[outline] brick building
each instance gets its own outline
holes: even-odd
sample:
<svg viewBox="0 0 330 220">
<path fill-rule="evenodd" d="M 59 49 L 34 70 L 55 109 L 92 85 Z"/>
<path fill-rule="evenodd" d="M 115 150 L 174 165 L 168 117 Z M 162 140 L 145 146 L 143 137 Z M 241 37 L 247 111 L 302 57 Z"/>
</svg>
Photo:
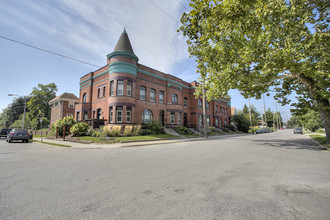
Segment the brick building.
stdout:
<svg viewBox="0 0 330 220">
<path fill-rule="evenodd" d="M 75 112 L 75 105 L 79 103 L 79 98 L 73 94 L 71 93 L 64 93 L 60 95 L 49 101 L 49 105 L 51 106 L 51 115 L 50 126 L 58 120 L 68 116 L 74 116 Z"/>
<path fill-rule="evenodd" d="M 156 70 L 138 63 L 139 59 L 134 53 L 125 29 L 119 39 L 113 52 L 107 55 L 107 64 L 101 68 L 85 75 L 80 80 L 80 88 L 79 103 L 75 105 L 75 119 L 79 121 L 98 119 L 103 119 L 106 124 L 137 124 L 146 123 L 152 119 L 159 121 L 166 127 L 185 126 L 199 128 L 202 123 L 202 99 L 196 99 L 194 95 L 195 87 L 199 84 L 195 81 L 190 84 L 174 76 Z M 231 113 L 230 99 L 224 98 L 207 102 L 207 115 L 209 126 L 221 127 L 230 123 Z"/>
</svg>

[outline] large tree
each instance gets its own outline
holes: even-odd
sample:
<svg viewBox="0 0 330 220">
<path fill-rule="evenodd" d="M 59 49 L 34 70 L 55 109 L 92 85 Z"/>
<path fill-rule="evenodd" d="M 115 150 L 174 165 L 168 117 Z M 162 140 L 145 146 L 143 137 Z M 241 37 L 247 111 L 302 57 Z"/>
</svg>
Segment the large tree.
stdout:
<svg viewBox="0 0 330 220">
<path fill-rule="evenodd" d="M 330 109 L 329 105 L 330 89 L 330 61 L 330 33 L 329 29 L 330 15 L 330 0 L 224 0 L 220 1 L 212 0 L 190 0 L 191 11 L 183 14 L 181 19 L 182 25 L 180 29 L 187 38 L 188 48 L 191 55 L 197 58 L 197 67 L 203 78 L 209 99 L 224 94 L 230 89 L 239 89 L 246 98 L 250 96 L 260 98 L 261 94 L 268 91 L 275 85 L 281 102 L 286 103 L 290 101 L 286 98 L 292 91 L 296 91 L 300 97 L 298 105 L 303 108 L 309 105 L 316 107 L 320 113 L 325 128 L 328 143 L 330 143 Z M 304 98 L 309 98 L 306 102 Z"/>
<path fill-rule="evenodd" d="M 34 87 L 32 92 L 31 93 L 31 97 L 27 105 L 29 109 L 30 115 L 31 113 L 32 118 L 38 118 L 42 115 L 48 119 L 50 119 L 50 110 L 49 101 L 54 98 L 56 97 L 57 87 L 55 83 L 51 83 L 46 85 L 40 84 L 38 84 L 37 87 Z"/>
</svg>

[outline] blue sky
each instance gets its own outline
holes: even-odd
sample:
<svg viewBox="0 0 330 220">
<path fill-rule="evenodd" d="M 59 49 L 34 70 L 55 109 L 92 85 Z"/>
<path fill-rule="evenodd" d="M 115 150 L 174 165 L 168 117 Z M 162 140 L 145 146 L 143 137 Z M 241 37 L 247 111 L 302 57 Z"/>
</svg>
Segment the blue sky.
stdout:
<svg viewBox="0 0 330 220">
<path fill-rule="evenodd" d="M 182 13 L 189 9 L 188 0 L 100 0 L 96 1 L 80 0 L 0 0 L 0 36 L 8 38 L 38 47 L 101 67 L 106 64 L 106 55 L 112 52 L 119 37 L 125 26 L 135 53 L 139 58 L 139 62 L 150 67 L 176 76 L 190 82 L 198 79 L 194 59 L 189 57 L 185 38 L 177 30 L 180 25 L 179 21 Z M 19 95 L 28 95 L 38 83 L 46 84 L 54 82 L 58 87 L 57 95 L 68 92 L 79 95 L 79 80 L 81 76 L 97 69 L 97 67 L 85 64 L 47 53 L 0 38 L 0 60 L 1 70 L 0 93 L 0 111 L 9 105 L 14 97 L 8 97 L 8 93 L 13 93 Z M 249 103 L 235 89 L 229 92 L 232 98 L 232 106 L 242 110 L 243 105 Z M 278 110 L 282 112 L 284 120 L 288 120 L 290 116 L 289 106 L 278 106 Z M 265 97 L 266 109 L 270 108 L 275 111 L 275 100 L 271 97 Z M 262 100 L 251 99 L 251 103 L 261 112 Z"/>
</svg>

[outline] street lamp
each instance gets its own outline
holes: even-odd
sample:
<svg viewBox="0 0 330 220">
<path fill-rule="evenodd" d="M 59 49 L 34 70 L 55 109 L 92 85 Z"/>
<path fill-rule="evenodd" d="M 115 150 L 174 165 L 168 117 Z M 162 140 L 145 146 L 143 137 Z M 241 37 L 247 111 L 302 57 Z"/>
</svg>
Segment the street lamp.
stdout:
<svg viewBox="0 0 330 220">
<path fill-rule="evenodd" d="M 24 113 L 23 118 L 22 129 L 24 129 L 25 120 L 26 108 L 26 98 L 25 97 L 13 94 L 8 94 L 8 96 L 15 96 L 24 98 L 25 101 L 24 106 Z"/>
</svg>

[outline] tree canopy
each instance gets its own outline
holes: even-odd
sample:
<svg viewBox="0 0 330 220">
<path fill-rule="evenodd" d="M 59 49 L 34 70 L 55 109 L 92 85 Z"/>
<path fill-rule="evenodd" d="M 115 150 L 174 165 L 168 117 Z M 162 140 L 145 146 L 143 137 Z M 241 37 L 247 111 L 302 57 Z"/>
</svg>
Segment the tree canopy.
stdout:
<svg viewBox="0 0 330 220">
<path fill-rule="evenodd" d="M 298 96 L 298 102 L 295 106 L 297 110 L 306 110 L 314 106 L 319 111 L 326 129 L 327 141 L 330 142 L 330 109 L 329 104 L 330 88 L 330 33 L 329 29 L 330 15 L 330 0 L 289 0 L 251 0 L 247 1 L 243 0 L 238 1 L 228 0 L 219 1 L 213 0 L 190 0 L 191 11 L 182 15 L 180 31 L 188 38 L 187 42 L 190 55 L 196 57 L 198 71 L 205 80 L 206 94 L 209 99 L 226 94 L 229 89 L 238 89 L 245 98 L 250 97 L 260 98 L 262 93 L 266 92 L 275 87 L 277 93 L 276 97 L 283 104 L 289 103 L 288 95 L 294 90 Z"/>
</svg>

